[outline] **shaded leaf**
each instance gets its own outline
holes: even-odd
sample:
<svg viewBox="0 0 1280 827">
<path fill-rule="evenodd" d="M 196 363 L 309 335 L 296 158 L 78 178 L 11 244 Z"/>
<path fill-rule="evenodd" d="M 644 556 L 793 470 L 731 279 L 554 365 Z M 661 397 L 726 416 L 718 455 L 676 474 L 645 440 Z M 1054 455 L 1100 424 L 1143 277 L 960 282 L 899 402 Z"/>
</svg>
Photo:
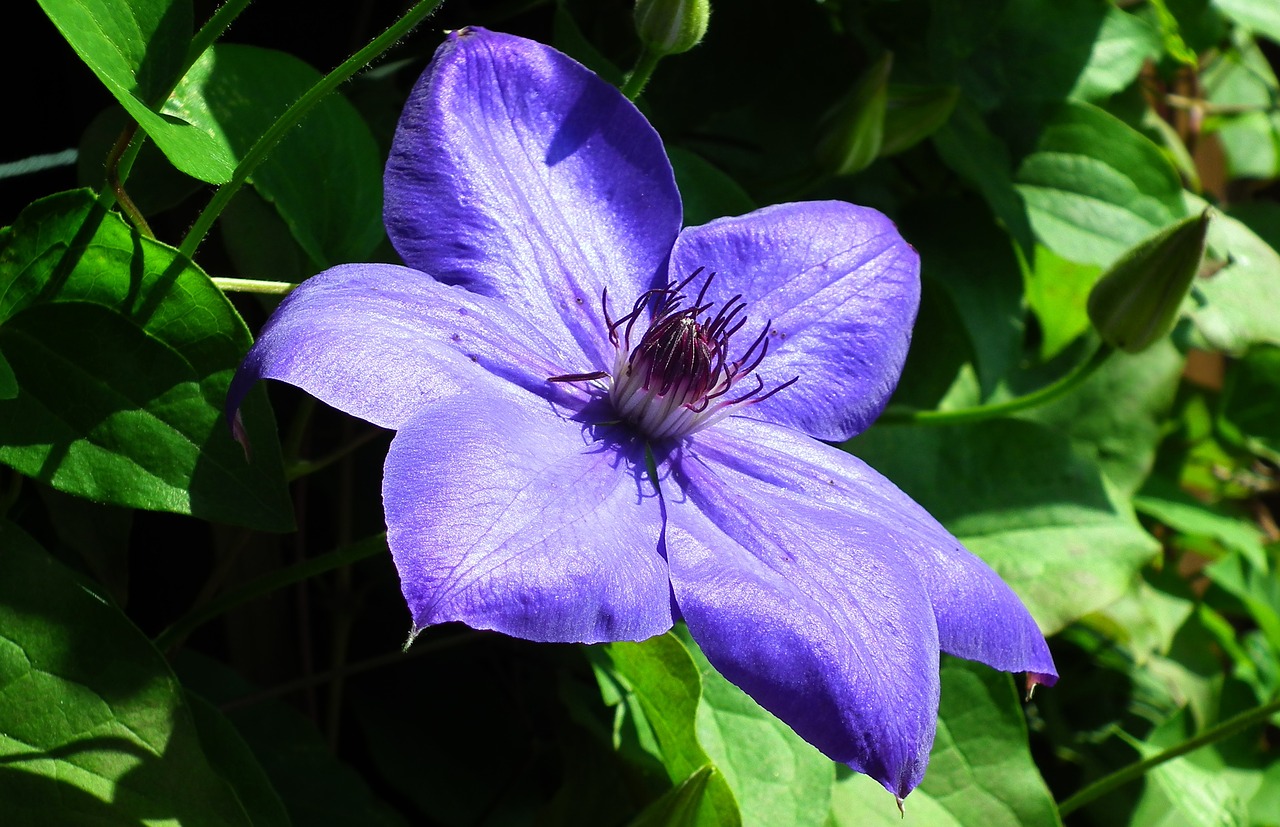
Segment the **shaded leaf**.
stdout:
<svg viewBox="0 0 1280 827">
<path fill-rule="evenodd" d="M 225 738 L 216 714 L 207 709 L 194 713 L 160 653 L 125 617 L 64 568 L 12 524 L 0 523 L 0 740 L 0 800 L 5 801 L 5 816 L 25 825 L 133 825 L 171 820 L 190 827 L 276 827 L 287 823 L 260 780 L 261 770 L 251 765 L 242 745 Z M 204 736 L 211 736 L 212 751 L 205 752 Z M 223 762 L 232 758 L 242 766 L 231 768 Z"/>
<path fill-rule="evenodd" d="M 1127 497 L 1140 487 L 1151 469 L 1177 389 L 1185 357 L 1166 339 L 1138 355 L 1115 354 L 1073 392 L 1019 415 L 1047 425 L 1070 438 L 1078 452 L 1095 460 L 1109 480 Z"/>
<path fill-rule="evenodd" d="M 391 808 L 375 797 L 358 773 L 334 755 L 313 722 L 292 707 L 279 700 L 236 707 L 219 716 L 224 726 L 229 722 L 251 750 L 252 766 L 266 772 L 295 825 L 308 827 L 358 825 L 362 827 L 395 827 L 406 824 Z M 212 702 L 225 704 L 253 693 L 256 689 L 226 667 L 188 651 L 182 651 L 176 666 L 186 685 L 199 691 Z"/>
<path fill-rule="evenodd" d="M 292 518 L 274 426 L 262 392 L 245 411 L 244 420 L 256 450 L 251 463 L 231 437 L 221 411 L 231 376 L 251 339 L 240 317 L 206 275 L 170 247 L 134 234 L 118 216 L 102 211 L 88 192 L 79 191 L 48 197 L 26 209 L 0 246 L 0 347 L 11 360 L 20 390 L 18 397 L 0 403 L 0 461 L 64 492 L 118 505 L 190 514 L 207 519 L 274 530 L 289 530 Z"/>
<path fill-rule="evenodd" d="M 1068 438 L 1034 422 L 1006 419 L 961 426 L 877 425 L 845 446 L 892 480 L 954 533 L 967 547 L 988 562 L 1022 598 L 1044 631 L 1052 632 L 1122 596 L 1140 567 L 1154 555 L 1159 545 L 1139 527 L 1130 510 L 1120 503 L 1095 463 L 1072 446 Z"/>
</svg>

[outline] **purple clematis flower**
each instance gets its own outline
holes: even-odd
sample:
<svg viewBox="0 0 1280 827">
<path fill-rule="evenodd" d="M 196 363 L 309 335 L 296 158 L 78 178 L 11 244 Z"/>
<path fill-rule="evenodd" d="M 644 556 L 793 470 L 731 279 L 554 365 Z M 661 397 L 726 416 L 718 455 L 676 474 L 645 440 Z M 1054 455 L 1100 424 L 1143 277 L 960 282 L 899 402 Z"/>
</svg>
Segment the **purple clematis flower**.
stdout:
<svg viewBox="0 0 1280 827">
<path fill-rule="evenodd" d="M 1042 634 L 1011 589 L 915 503 L 860 460 L 819 440 L 842 441 L 864 430 L 881 411 L 898 380 L 918 304 L 918 257 L 883 214 L 841 202 L 783 204 L 681 230 L 681 202 L 660 137 L 628 100 L 579 64 L 543 44 L 474 28 L 452 33 L 412 92 L 398 128 L 385 174 L 387 231 L 407 266 L 356 264 L 335 267 L 301 284 L 268 321 L 234 381 L 229 402 L 233 411 L 254 381 L 270 378 L 294 384 L 341 410 L 397 432 L 386 460 L 383 494 L 390 546 L 416 630 L 451 620 L 536 641 L 581 642 L 641 640 L 665 631 L 682 618 L 715 668 L 829 756 L 877 779 L 901 799 L 921 781 L 937 724 L 940 650 L 1052 685 L 1057 675 Z"/>
</svg>

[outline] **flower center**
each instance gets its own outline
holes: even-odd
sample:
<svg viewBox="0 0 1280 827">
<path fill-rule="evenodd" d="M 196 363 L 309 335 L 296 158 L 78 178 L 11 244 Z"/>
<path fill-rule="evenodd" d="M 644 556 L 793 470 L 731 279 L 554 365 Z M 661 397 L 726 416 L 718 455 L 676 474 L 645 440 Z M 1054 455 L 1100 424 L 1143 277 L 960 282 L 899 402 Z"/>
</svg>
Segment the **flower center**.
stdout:
<svg viewBox="0 0 1280 827">
<path fill-rule="evenodd" d="M 798 376 L 762 394 L 764 382 L 756 375 L 754 387 L 741 394 L 731 394 L 734 385 L 755 370 L 768 352 L 770 322 L 737 358 L 731 358 L 730 339 L 746 325 L 745 304 L 739 294 L 718 307 L 704 299 L 715 274 L 708 274 L 692 303 L 684 291 L 703 271 L 699 267 L 685 281 L 641 294 L 628 313 L 615 321 L 609 315 L 606 292 L 602 297 L 602 307 L 616 354 L 612 371 L 551 377 L 549 381 L 582 381 L 608 378 L 607 395 L 617 414 L 654 440 L 682 437 L 708 427 L 743 406 L 764 400 L 798 380 Z M 640 333 L 640 318 L 652 308 L 648 325 Z"/>
</svg>

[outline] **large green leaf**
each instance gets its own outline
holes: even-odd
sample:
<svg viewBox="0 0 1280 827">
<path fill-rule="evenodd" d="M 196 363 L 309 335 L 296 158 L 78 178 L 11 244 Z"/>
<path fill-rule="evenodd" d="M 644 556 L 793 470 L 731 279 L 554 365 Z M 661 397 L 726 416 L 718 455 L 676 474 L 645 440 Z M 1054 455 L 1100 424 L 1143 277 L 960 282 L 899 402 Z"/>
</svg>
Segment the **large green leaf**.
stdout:
<svg viewBox="0 0 1280 827">
<path fill-rule="evenodd" d="M 1185 358 L 1166 338 L 1139 354 L 1115 354 L 1074 392 L 1024 413 L 1023 417 L 1041 422 L 1070 437 L 1078 451 L 1095 459 L 1110 481 L 1128 497 L 1141 486 L 1151 468 L 1157 447 L 1163 437 L 1168 412 L 1172 408 Z"/>
<path fill-rule="evenodd" d="M 6 820 L 29 827 L 63 827 L 69 824 L 120 825 L 179 823 L 187 827 L 280 827 L 288 822 L 241 742 L 227 734 L 219 714 L 208 708 L 192 709 L 162 656 L 125 617 L 54 560 L 11 523 L 0 523 L 0 794 Z"/>
<path fill-rule="evenodd" d="M 129 113 L 181 171 L 210 183 L 223 183 L 230 178 L 235 163 L 212 136 L 198 126 L 159 109 L 184 68 L 192 33 L 193 17 L 191 0 L 131 0 L 127 3 L 110 0 L 38 0 L 44 10 L 79 55 Z"/>
<path fill-rule="evenodd" d="M 1274 105 L 1280 94 L 1280 84 L 1266 57 L 1256 43 L 1249 42 L 1236 49 L 1227 50 L 1205 70 L 1203 84 L 1210 102 L 1225 109 L 1238 111 L 1214 115 L 1205 119 L 1205 130 L 1216 133 L 1226 157 L 1227 171 L 1231 178 L 1247 178 L 1270 179 L 1280 173 L 1280 113 Z"/>
<path fill-rule="evenodd" d="M 920 252 L 925 294 L 940 289 L 951 299 L 972 349 L 974 368 L 984 398 L 990 395 L 1020 358 L 1023 335 L 1023 299 L 1017 260 L 1007 241 L 976 202 L 973 198 L 940 200 L 919 205 L 898 219 L 904 235 Z M 922 349 L 914 348 L 909 358 L 918 365 L 943 363 L 936 346 Z M 912 337 L 919 345 L 927 336 L 939 333 L 918 323 Z"/>
<path fill-rule="evenodd" d="M 403 827 L 405 821 L 387 805 L 375 797 L 359 774 L 333 754 L 313 722 L 288 704 L 278 701 L 239 705 L 219 717 L 224 724 L 230 722 L 252 750 L 251 766 L 265 771 L 296 825 L 303 827 L 359 825 L 363 827 Z M 224 665 L 184 650 L 174 665 L 185 685 L 199 692 L 210 701 L 222 705 L 260 691 Z"/>
<path fill-rule="evenodd" d="M 1061 823 L 1052 798 L 1031 757 L 1027 744 L 1027 730 L 1019 700 L 1010 677 L 981 665 L 947 657 L 941 669 L 942 687 L 938 731 L 924 781 L 905 801 L 906 822 L 939 827 L 1055 827 Z M 899 827 L 903 822 L 886 791 L 874 780 L 845 771 L 832 789 L 832 824 L 836 827 L 871 825 Z"/>
<path fill-rule="evenodd" d="M 702 683 L 697 668 L 684 644 L 671 632 L 640 643 L 623 642 L 610 644 L 604 648 L 616 676 L 620 677 L 638 702 L 655 739 L 664 765 L 672 782 L 678 785 L 714 762 L 698 739 Z M 738 806 L 724 775 L 718 770 L 706 782 L 696 823 L 702 825 L 735 825 L 741 823 Z"/>
<path fill-rule="evenodd" d="M 877 425 L 847 445 L 926 508 L 974 552 L 986 560 L 1022 598 L 1043 629 L 1050 633 L 1122 596 L 1140 567 L 1155 554 L 1158 544 L 1141 529 L 1131 511 L 1120 503 L 1096 464 L 1072 445 L 1068 437 L 1032 421 L 1002 419 L 961 426 L 918 426 L 889 424 Z"/>
<path fill-rule="evenodd" d="M 1266 0 L 1212 0 L 1212 4 L 1236 21 L 1273 40 L 1280 44 L 1280 6 Z"/>
<path fill-rule="evenodd" d="M 1041 332 L 1040 357 L 1045 360 L 1052 359 L 1091 327 L 1086 307 L 1090 291 L 1103 272 L 1100 266 L 1080 264 L 1062 257 L 1038 243 L 1030 260 L 1025 260 L 1024 273 L 1027 306 L 1035 313 Z"/>
<path fill-rule="evenodd" d="M 345 98 L 335 93 L 322 100 L 255 170 L 250 181 L 260 194 L 274 205 L 316 268 L 367 258 L 382 236 L 382 165 L 380 151 L 365 121 Z M 306 63 L 282 51 L 220 43 L 200 56 L 166 103 L 165 112 L 197 125 L 216 140 L 222 153 L 238 162 L 286 109 L 322 78 L 320 74 Z"/>
<path fill-rule="evenodd" d="M 1012 162 L 1009 149 L 986 125 L 977 111 L 961 100 L 948 124 L 933 134 L 933 142 L 944 162 L 984 197 L 994 214 L 1024 254 L 1030 254 L 1034 243 L 1027 203 L 1013 183 Z"/>
<path fill-rule="evenodd" d="M 1241 355 L 1253 344 L 1280 344 L 1280 314 L 1274 311 L 1280 304 L 1280 254 L 1240 221 L 1219 213 L 1210 224 L 1208 239 L 1209 251 L 1227 263 L 1211 275 L 1193 282 L 1193 307 L 1189 314 L 1199 338 L 1196 343 L 1208 348 Z M 1203 209 L 1205 202 L 1188 194 L 1187 201 L 1189 210 Z"/>
<path fill-rule="evenodd" d="M 1064 258 L 1086 264 L 1107 265 L 1134 245 L 1185 215 L 1180 182 L 1173 166 L 1156 145 L 1112 115 L 1087 103 L 1067 102 L 1054 111 L 1041 132 L 1035 149 L 1023 159 L 1016 173 L 1017 188 L 1026 203 L 1030 220 L 1038 240 Z"/>
<path fill-rule="evenodd" d="M 739 805 L 743 825 L 785 825 L 822 827 L 827 823 L 835 764 L 715 670 L 681 624 L 674 632 L 685 642 L 702 678 L 702 696 L 697 715 L 698 738 L 727 781 Z"/>
<path fill-rule="evenodd" d="M 227 300 L 202 272 L 173 249 L 133 233 L 118 216 L 103 211 L 85 190 L 52 196 L 30 206 L 0 242 L 0 347 L 14 369 L 20 393 L 13 399 L 0 402 L 0 461 L 61 491 L 117 505 L 190 514 L 206 519 L 273 530 L 288 530 L 292 521 L 275 429 L 264 395 L 257 390 L 242 411 L 254 452 L 250 462 L 231 437 L 221 411 L 232 373 L 251 342 L 250 334 Z"/>
</svg>

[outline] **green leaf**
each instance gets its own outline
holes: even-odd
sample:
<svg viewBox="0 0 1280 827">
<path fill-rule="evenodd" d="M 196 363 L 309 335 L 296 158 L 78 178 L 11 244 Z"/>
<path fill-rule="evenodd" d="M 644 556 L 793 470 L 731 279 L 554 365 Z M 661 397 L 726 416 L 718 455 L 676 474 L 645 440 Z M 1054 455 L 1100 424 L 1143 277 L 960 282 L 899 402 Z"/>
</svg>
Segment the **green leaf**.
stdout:
<svg viewBox="0 0 1280 827">
<path fill-rule="evenodd" d="M 672 782 L 678 784 L 708 765 L 716 766 L 700 742 L 701 727 L 696 724 L 699 719 L 702 688 L 699 672 L 686 646 L 670 632 L 639 643 L 622 642 L 609 644 L 603 648 L 613 666 L 615 674 L 624 680 L 637 699 L 654 734 L 665 766 Z M 702 825 L 734 825 L 742 823 L 734 795 L 721 772 L 715 772 L 707 783 L 696 823 Z"/>
<path fill-rule="evenodd" d="M 1095 463 L 1072 446 L 1067 437 L 1033 421 L 1002 419 L 961 426 L 915 426 L 892 424 L 877 425 L 846 445 L 927 509 L 970 549 L 989 563 L 1022 598 L 1044 631 L 1053 632 L 1123 595 L 1139 568 L 1156 553 L 1159 545 L 1140 528 L 1131 512 L 1120 503 Z"/>
<path fill-rule="evenodd" d="M 19 389 L 15 375 L 11 366 L 2 353 L 0 353 L 0 401 L 12 400 L 18 395 Z"/>
<path fill-rule="evenodd" d="M 678 147 L 669 147 L 668 152 L 682 199 L 685 225 L 692 226 L 703 224 L 720 217 L 742 215 L 754 210 L 756 206 L 749 195 L 729 176 L 694 152 Z"/>
<path fill-rule="evenodd" d="M 1024 275 L 1027 303 L 1039 322 L 1041 333 L 1040 356 L 1042 360 L 1052 359 L 1091 327 L 1086 307 L 1089 293 L 1101 274 L 1102 268 L 1096 265 L 1080 264 L 1060 256 L 1045 246 L 1037 244 L 1031 262 L 1024 261 Z"/>
<path fill-rule="evenodd" d="M 337 93 L 322 100 L 299 126 L 291 132 L 254 171 L 251 181 L 256 190 L 274 205 L 317 268 L 367 258 L 382 237 L 382 161 L 380 151 L 366 123 L 347 100 Z M 166 112 L 178 115 L 214 136 L 225 154 L 238 162 L 284 111 L 323 77 L 316 70 L 286 52 L 221 43 L 202 55 L 183 79 L 166 105 Z"/>
<path fill-rule="evenodd" d="M 1218 421 L 1221 429 L 1249 450 L 1274 462 L 1280 462 L 1280 416 L 1277 416 L 1276 401 L 1280 396 L 1280 347 L 1260 346 L 1250 350 L 1231 370 L 1223 393 Z"/>
<path fill-rule="evenodd" d="M 824 117 L 820 127 L 822 134 L 815 148 L 819 163 L 830 175 L 852 175 L 871 165 L 879 156 L 883 142 L 888 94 L 888 82 L 893 60 L 892 52 L 885 52 L 878 60 L 865 70 L 852 87 Z"/>
<path fill-rule="evenodd" d="M 1194 281 L 1192 296 L 1195 305 L 1189 314 L 1198 335 L 1194 343 L 1206 348 L 1241 355 L 1254 343 L 1280 345 L 1280 313 L 1273 312 L 1280 304 L 1280 254 L 1240 221 L 1219 213 L 1209 227 L 1208 249 L 1227 262 L 1220 270 Z M 1200 198 L 1187 194 L 1188 209 L 1202 210 L 1205 204 Z"/>
<path fill-rule="evenodd" d="M 307 827 L 359 825 L 363 827 L 403 827 L 405 821 L 387 805 L 375 797 L 358 773 L 335 756 L 314 723 L 291 706 L 279 700 L 238 705 L 220 717 L 224 727 L 228 721 L 251 750 L 253 768 L 260 766 L 277 792 L 294 824 Z M 175 666 L 185 685 L 198 691 L 211 702 L 221 705 L 259 692 L 230 669 L 214 661 L 185 650 L 179 656 Z"/>
<path fill-rule="evenodd" d="M 984 197 L 994 214 L 1024 254 L 1030 254 L 1034 242 L 1027 204 L 1013 182 L 1012 163 L 1008 147 L 986 125 L 977 111 L 962 100 L 948 123 L 934 134 L 933 142 L 944 162 Z"/>
<path fill-rule="evenodd" d="M 1087 64 L 1070 92 L 1070 97 L 1086 101 L 1100 101 L 1122 90 L 1135 80 L 1146 61 L 1157 58 L 1162 50 L 1162 40 L 1159 32 L 1145 21 L 1114 6 L 1107 4 L 1101 27 L 1092 40 L 1092 51 Z"/>
<path fill-rule="evenodd" d="M 184 68 L 192 36 L 193 16 L 191 0 L 131 0 L 127 4 L 110 0 L 38 0 L 44 10 L 70 44 L 125 109 L 182 172 L 211 183 L 223 183 L 230 179 L 234 164 L 218 142 L 201 128 L 167 111 L 161 114 L 160 108 Z"/>
<path fill-rule="evenodd" d="M 0 347 L 12 364 L 20 390 L 18 397 L 0 403 L 0 461 L 63 492 L 118 505 L 188 514 L 211 520 L 272 530 L 289 530 L 292 518 L 274 426 L 263 392 L 257 391 L 242 412 L 255 454 L 251 463 L 230 435 L 221 411 L 231 376 L 252 339 L 228 301 L 200 270 L 171 248 L 133 233 L 117 215 L 104 212 L 84 190 L 52 196 L 27 207 L 0 246 Z"/>
<path fill-rule="evenodd" d="M 1240 553 L 1255 567 L 1264 571 L 1268 568 L 1263 534 L 1254 522 L 1244 516 L 1233 516 L 1220 508 L 1201 502 L 1182 490 L 1175 484 L 1161 477 L 1153 476 L 1133 500 L 1136 510 L 1141 514 L 1159 521 L 1180 534 L 1211 539 L 1227 550 Z"/>
<path fill-rule="evenodd" d="M 206 709 L 194 714 L 162 656 L 125 617 L 54 560 L 11 523 L 0 523 L 0 742 L 0 794 L 7 818 L 31 827 L 83 824 L 128 826 L 169 821 L 189 827 L 273 827 L 284 823 L 267 790 L 251 779 L 262 772 L 249 766 L 236 768 L 233 775 L 220 775 L 224 760 L 251 761 L 244 751 L 214 732 L 216 713 Z M 213 751 L 206 754 L 202 739 L 207 733 L 217 736 Z"/>
<path fill-rule="evenodd" d="M 1082 622 L 1102 634 L 1105 640 L 1126 649 L 1137 665 L 1144 666 L 1150 663 L 1152 658 L 1169 652 L 1177 633 L 1195 609 L 1194 600 L 1189 596 L 1176 595 L 1154 586 L 1145 577 L 1135 581 L 1133 587 L 1123 597 L 1101 610 L 1084 618 Z"/>
<path fill-rule="evenodd" d="M 211 766 L 233 786 L 246 811 L 252 814 L 254 827 L 289 827 L 291 821 L 279 797 L 273 788 L 269 779 L 250 748 L 227 718 L 211 703 L 192 693 L 185 692 L 184 699 L 194 721 L 201 745 Z"/>
<path fill-rule="evenodd" d="M 1212 4 L 1235 21 L 1280 44 L 1280 6 L 1265 0 L 1212 0 Z"/>
<path fill-rule="evenodd" d="M 1233 178 L 1249 178 L 1270 179 L 1280 174 L 1280 114 L 1275 107 L 1280 94 L 1280 84 L 1267 58 L 1255 42 L 1247 38 L 1245 43 L 1237 48 L 1225 50 L 1204 72 L 1203 83 L 1208 100 L 1215 105 L 1244 109 L 1238 113 L 1215 114 L 1205 119 L 1205 131 L 1216 133 L 1226 156 L 1228 175 Z"/>
<path fill-rule="evenodd" d="M 989 396 L 1022 356 L 1023 324 L 1023 294 L 1016 258 L 1007 239 L 973 199 L 944 199 L 919 205 L 898 218 L 904 234 L 920 251 L 926 303 L 930 294 L 941 290 L 951 299 L 973 352 L 974 367 L 984 397 Z M 940 366 L 947 361 L 941 356 L 961 350 L 942 343 L 937 347 L 912 348 L 908 358 L 913 367 Z M 941 332 L 918 323 L 913 335 L 918 342 Z"/>
<path fill-rule="evenodd" d="M 1010 677 L 984 666 L 948 657 L 943 661 L 938 731 L 923 784 L 904 801 L 906 822 L 939 827 L 1056 827 L 1061 824 L 1052 798 L 1031 757 L 1027 744 L 1027 731 L 1022 708 Z M 836 827 L 876 825 L 895 827 L 903 822 L 886 791 L 872 779 L 843 771 L 833 789 L 832 824 Z"/>
<path fill-rule="evenodd" d="M 1027 204 L 1029 219 L 1038 239 L 1060 256 L 1084 264 L 1108 265 L 1131 247 L 1185 215 L 1179 179 L 1171 163 L 1155 144 L 1107 112 L 1085 103 L 1065 103 L 1051 114 L 1034 151 L 1024 158 L 1016 174 L 1017 188 Z"/>
<path fill-rule="evenodd" d="M 1223 774 L 1222 760 L 1213 747 L 1197 751 L 1193 756 L 1183 756 L 1158 765 L 1146 774 L 1146 788 L 1130 822 L 1137 827 L 1154 827 L 1167 824 L 1177 824 L 1189 827 L 1244 827 L 1250 823 L 1245 805 Z M 1123 738 L 1146 759 L 1158 754 L 1186 738 L 1185 723 L 1186 713 L 1178 715 L 1158 728 L 1146 742 Z"/>
<path fill-rule="evenodd" d="M 702 677 L 702 697 L 697 716 L 698 737 L 734 793 L 745 825 L 812 825 L 824 827 L 830 807 L 830 791 L 834 778 L 834 763 L 715 670 L 682 624 L 673 632 L 684 641 Z"/>
<path fill-rule="evenodd" d="M 1177 389 L 1185 357 L 1166 339 L 1139 355 L 1118 354 L 1113 356 L 1076 390 L 1047 404 L 1023 413 L 1022 417 L 1040 422 L 1069 437 L 1078 453 L 1095 460 L 1108 479 L 1126 498 L 1140 487 L 1151 469 Z"/>
<path fill-rule="evenodd" d="M 960 89 L 956 86 L 938 85 L 915 85 L 890 83 L 888 87 L 883 137 L 880 153 L 882 157 L 903 152 L 934 133 L 949 119 L 959 98 Z"/>
<path fill-rule="evenodd" d="M 697 824 L 697 814 L 702 802 L 708 782 L 715 775 L 715 770 L 710 764 L 700 768 L 682 782 L 669 790 L 658 799 L 644 809 L 639 816 L 629 822 L 629 827 L 691 827 Z"/>
</svg>

